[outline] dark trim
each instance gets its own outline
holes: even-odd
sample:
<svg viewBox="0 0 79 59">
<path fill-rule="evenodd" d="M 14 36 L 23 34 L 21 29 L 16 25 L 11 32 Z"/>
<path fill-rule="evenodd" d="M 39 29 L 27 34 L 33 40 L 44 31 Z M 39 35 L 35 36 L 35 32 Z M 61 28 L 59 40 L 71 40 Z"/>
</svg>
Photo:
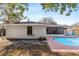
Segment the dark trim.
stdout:
<svg viewBox="0 0 79 59">
<path fill-rule="evenodd" d="M 27 26 L 27 35 L 32 35 L 32 26 Z"/>
</svg>

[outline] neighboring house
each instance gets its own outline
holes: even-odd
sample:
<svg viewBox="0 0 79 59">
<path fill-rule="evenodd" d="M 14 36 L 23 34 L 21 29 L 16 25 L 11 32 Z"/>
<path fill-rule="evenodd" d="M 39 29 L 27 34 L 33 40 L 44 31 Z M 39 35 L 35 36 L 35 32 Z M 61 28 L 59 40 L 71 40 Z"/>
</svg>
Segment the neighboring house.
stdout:
<svg viewBox="0 0 79 59">
<path fill-rule="evenodd" d="M 78 34 L 79 36 L 79 26 L 75 26 L 74 25 L 73 30 L 77 36 Z"/>
<path fill-rule="evenodd" d="M 56 35 L 54 34 L 58 35 L 60 35 L 58 34 L 64 35 L 64 26 L 60 25 L 53 25 L 44 23 L 36 22 L 21 22 L 23 23 L 13 24 L 6 24 L 6 38 L 12 38 L 23 39 L 27 39 L 25 38 L 29 39 L 33 39 L 34 38 L 35 39 L 41 37 L 46 37 L 50 35 L 54 35 L 52 34 Z"/>
<path fill-rule="evenodd" d="M 79 35 L 79 22 L 75 23 L 72 27 L 73 28 L 72 31 L 73 29 L 73 33 L 74 31 L 76 35 Z"/>
</svg>

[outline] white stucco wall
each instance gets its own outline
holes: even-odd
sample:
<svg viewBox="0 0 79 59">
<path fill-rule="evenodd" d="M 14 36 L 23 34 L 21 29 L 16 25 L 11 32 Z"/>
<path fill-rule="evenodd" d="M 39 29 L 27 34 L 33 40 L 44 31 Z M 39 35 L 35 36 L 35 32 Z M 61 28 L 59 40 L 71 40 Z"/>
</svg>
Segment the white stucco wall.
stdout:
<svg viewBox="0 0 79 59">
<path fill-rule="evenodd" d="M 6 27 L 6 37 L 9 38 L 24 38 L 27 36 L 26 33 L 27 35 L 26 31 L 27 31 L 25 27 L 26 26 L 19 25 L 21 26 L 9 25 L 7 26 Z"/>
<path fill-rule="evenodd" d="M 0 24 L 0 29 L 5 29 L 3 24 Z"/>
<path fill-rule="evenodd" d="M 27 25 L 6 25 L 6 38 L 30 38 L 28 39 L 33 38 L 37 38 L 42 36 L 46 36 L 46 27 L 41 25 L 34 25 L 32 26 L 33 30 L 32 28 L 33 34 L 34 35 L 27 35 Z M 30 26 L 31 26 L 31 25 L 30 24 Z"/>
<path fill-rule="evenodd" d="M 34 36 L 39 37 L 45 37 L 46 35 L 46 27 L 41 25 L 42 26 L 38 25 L 40 26 L 33 26 L 33 32 Z"/>
</svg>

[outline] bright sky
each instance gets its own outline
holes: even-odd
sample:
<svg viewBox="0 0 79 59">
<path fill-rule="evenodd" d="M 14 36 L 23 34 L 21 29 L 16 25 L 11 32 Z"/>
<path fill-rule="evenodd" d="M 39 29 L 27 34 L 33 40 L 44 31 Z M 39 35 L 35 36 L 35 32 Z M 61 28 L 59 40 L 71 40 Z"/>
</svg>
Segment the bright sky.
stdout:
<svg viewBox="0 0 79 59">
<path fill-rule="evenodd" d="M 28 17 L 28 19 L 29 17 L 31 21 L 38 21 L 43 17 L 52 17 L 54 20 L 55 21 L 59 24 L 62 24 L 71 25 L 77 22 L 79 22 L 79 11 L 74 12 L 69 16 L 60 15 L 59 13 L 53 12 L 46 12 L 44 11 L 39 3 L 30 3 L 29 6 L 29 11 L 24 12 L 24 15 Z M 27 21 L 26 19 L 25 21 Z"/>
</svg>

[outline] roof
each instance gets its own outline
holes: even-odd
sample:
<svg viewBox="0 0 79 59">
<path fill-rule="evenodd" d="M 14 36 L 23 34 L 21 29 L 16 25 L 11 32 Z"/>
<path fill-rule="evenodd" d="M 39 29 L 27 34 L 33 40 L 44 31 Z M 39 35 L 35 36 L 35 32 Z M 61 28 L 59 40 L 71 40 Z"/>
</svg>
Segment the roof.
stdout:
<svg viewBox="0 0 79 59">
<path fill-rule="evenodd" d="M 54 25 L 55 24 L 43 23 L 43 22 L 34 22 L 34 21 L 28 21 L 28 22 L 16 22 L 12 24 L 13 25 L 15 24 L 15 25 Z M 11 24 L 10 25 L 11 25 Z"/>
<path fill-rule="evenodd" d="M 39 22 L 29 21 L 27 22 L 16 22 L 13 24 L 47 24 L 45 23 Z"/>
<path fill-rule="evenodd" d="M 56 27 L 66 27 L 63 25 L 59 25 L 61 24 L 56 25 L 47 23 L 39 22 L 30 21 L 26 22 L 17 22 L 13 24 L 6 24 L 9 25 L 30 25 L 28 26 L 33 25 L 43 25 L 48 26 L 51 27 L 49 26 Z"/>
</svg>

